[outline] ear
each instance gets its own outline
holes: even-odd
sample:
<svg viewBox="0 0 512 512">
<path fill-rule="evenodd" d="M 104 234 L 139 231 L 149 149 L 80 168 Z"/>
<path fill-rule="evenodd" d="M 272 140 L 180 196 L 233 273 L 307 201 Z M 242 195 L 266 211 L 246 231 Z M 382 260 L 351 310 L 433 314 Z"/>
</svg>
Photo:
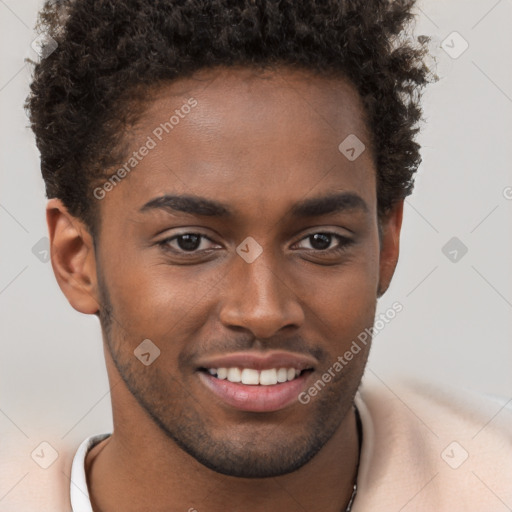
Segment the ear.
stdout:
<svg viewBox="0 0 512 512">
<path fill-rule="evenodd" d="M 54 273 L 60 288 L 74 309 L 85 314 L 97 314 L 99 310 L 95 254 L 93 239 L 84 223 L 70 214 L 60 199 L 53 198 L 48 201 L 46 209 L 46 216 L 49 233 L 51 261 Z"/>
<path fill-rule="evenodd" d="M 399 243 L 403 214 L 404 199 L 395 204 L 389 212 L 381 219 L 381 238 L 379 276 L 379 282 L 377 296 L 379 298 L 385 293 L 389 286 L 397 264 L 399 255 Z"/>
</svg>

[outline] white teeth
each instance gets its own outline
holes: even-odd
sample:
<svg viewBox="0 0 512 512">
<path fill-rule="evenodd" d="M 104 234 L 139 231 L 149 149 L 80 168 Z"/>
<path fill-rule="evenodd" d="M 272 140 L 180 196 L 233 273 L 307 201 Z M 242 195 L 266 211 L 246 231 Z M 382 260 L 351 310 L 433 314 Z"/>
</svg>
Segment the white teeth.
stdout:
<svg viewBox="0 0 512 512">
<path fill-rule="evenodd" d="M 242 371 L 241 376 L 241 381 L 243 384 L 250 385 L 258 385 L 259 383 L 259 373 L 257 370 L 244 368 Z"/>
<path fill-rule="evenodd" d="M 301 370 L 293 368 L 279 368 L 267 369 L 260 371 L 248 368 L 241 369 L 236 366 L 231 368 L 208 368 L 208 373 L 222 380 L 227 380 L 231 382 L 249 385 L 261 385 L 268 386 L 293 380 L 300 375 Z"/>
<path fill-rule="evenodd" d="M 260 374 L 259 380 L 259 384 L 262 385 L 273 385 L 277 384 L 277 371 L 274 369 L 269 369 L 265 370 L 262 370 Z"/>
<path fill-rule="evenodd" d="M 228 381 L 236 383 L 241 382 L 241 370 L 238 368 L 229 368 L 227 374 L 227 379 Z"/>
<path fill-rule="evenodd" d="M 286 382 L 288 380 L 287 377 L 287 373 L 288 373 L 286 368 L 280 368 L 277 372 L 276 377 L 277 375 L 277 381 L 280 383 Z"/>
</svg>

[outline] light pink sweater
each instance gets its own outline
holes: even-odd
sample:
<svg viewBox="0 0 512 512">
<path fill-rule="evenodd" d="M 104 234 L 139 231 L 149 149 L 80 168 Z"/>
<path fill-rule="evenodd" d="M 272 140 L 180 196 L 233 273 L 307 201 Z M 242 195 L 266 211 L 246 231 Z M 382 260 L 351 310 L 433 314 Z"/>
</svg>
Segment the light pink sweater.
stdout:
<svg viewBox="0 0 512 512">
<path fill-rule="evenodd" d="M 363 443 L 358 481 L 358 493 L 351 512 L 504 512 L 512 510 L 512 409 L 497 401 L 472 395 L 421 385 L 383 382 L 370 371 L 365 377 L 356 401 L 363 423 Z M 0 443 L 0 512 L 71 512 L 69 493 L 72 459 L 81 441 L 63 443 L 58 437 L 46 436 L 39 440 L 27 439 L 3 422 Z M 59 453 L 57 459 L 46 469 L 41 468 L 31 457 L 33 450 L 44 439 Z"/>
</svg>

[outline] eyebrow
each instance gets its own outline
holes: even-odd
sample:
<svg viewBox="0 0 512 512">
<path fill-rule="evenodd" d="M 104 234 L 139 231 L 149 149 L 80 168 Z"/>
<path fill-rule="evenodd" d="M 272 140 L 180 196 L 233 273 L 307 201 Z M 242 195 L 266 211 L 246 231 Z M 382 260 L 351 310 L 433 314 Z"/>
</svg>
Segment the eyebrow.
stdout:
<svg viewBox="0 0 512 512">
<path fill-rule="evenodd" d="M 143 212 L 162 210 L 173 212 L 180 212 L 193 215 L 226 218 L 234 218 L 235 212 L 229 206 L 216 200 L 193 195 L 171 195 L 167 194 L 150 200 L 138 211 Z M 292 217 L 303 218 L 320 216 L 348 211 L 362 211 L 368 214 L 369 210 L 367 203 L 358 195 L 352 192 L 344 192 L 305 199 L 293 205 L 290 213 Z"/>
</svg>

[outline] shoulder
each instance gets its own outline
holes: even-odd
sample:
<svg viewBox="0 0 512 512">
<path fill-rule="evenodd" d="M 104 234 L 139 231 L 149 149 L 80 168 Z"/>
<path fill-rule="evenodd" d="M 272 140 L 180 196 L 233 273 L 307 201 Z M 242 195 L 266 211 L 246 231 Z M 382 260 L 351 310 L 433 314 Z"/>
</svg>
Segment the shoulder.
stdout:
<svg viewBox="0 0 512 512">
<path fill-rule="evenodd" d="M 40 512 L 71 512 L 70 498 L 71 471 L 73 458 L 81 442 L 80 440 L 62 439 L 58 435 L 41 433 L 36 436 L 29 436 L 15 427 L 5 423 L 0 429 L 1 440 L 0 445 L 0 510 L 7 512 L 32 512 L 36 510 Z"/>
<path fill-rule="evenodd" d="M 363 423 L 363 446 L 359 478 L 360 484 L 359 508 L 354 507 L 354 512 L 377 507 L 380 511 L 401 509 L 408 510 L 464 511 L 499 510 L 505 505 L 512 508 L 512 402 L 454 388 L 415 381 L 395 380 L 387 383 L 374 375 L 364 380 L 356 399 Z"/>
<path fill-rule="evenodd" d="M 478 393 L 449 385 L 430 383 L 409 379 L 396 379 L 386 382 L 375 375 L 364 380 L 360 388 L 361 399 L 374 416 L 379 417 L 391 415 L 391 419 L 399 419 L 410 427 L 413 425 L 420 426 L 434 434 L 442 435 L 446 432 L 452 432 L 455 427 L 461 435 L 476 436 L 479 432 L 487 429 L 497 436 L 501 432 L 509 437 L 512 424 L 512 398 L 498 397 Z"/>
</svg>

